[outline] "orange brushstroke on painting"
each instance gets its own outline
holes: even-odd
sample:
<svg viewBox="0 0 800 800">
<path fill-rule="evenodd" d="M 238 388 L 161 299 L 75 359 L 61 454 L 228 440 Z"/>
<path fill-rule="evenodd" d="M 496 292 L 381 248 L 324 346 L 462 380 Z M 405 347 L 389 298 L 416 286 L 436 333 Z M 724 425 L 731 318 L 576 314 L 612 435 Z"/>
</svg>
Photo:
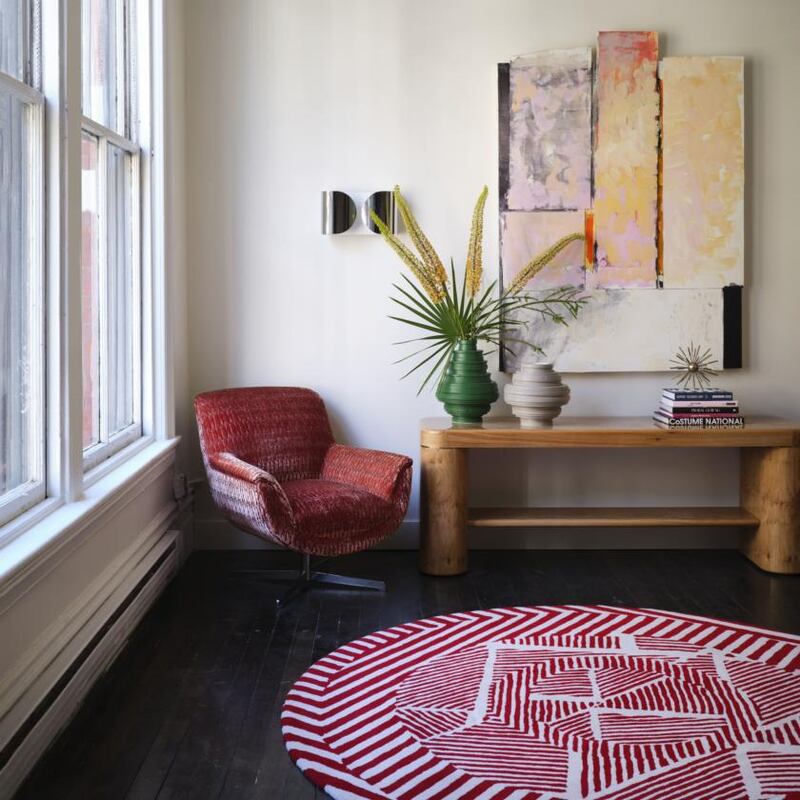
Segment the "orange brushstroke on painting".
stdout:
<svg viewBox="0 0 800 800">
<path fill-rule="evenodd" d="M 585 252 L 585 269 L 588 271 L 593 269 L 594 265 L 595 248 L 594 233 L 594 214 L 592 210 L 586 210 L 584 218 Z"/>
</svg>

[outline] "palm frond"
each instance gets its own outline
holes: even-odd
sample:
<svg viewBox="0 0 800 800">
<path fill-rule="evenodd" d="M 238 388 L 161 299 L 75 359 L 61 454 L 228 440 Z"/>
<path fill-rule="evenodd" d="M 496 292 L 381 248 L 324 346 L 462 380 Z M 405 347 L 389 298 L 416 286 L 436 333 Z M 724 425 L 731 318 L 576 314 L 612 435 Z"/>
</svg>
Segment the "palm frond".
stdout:
<svg viewBox="0 0 800 800">
<path fill-rule="evenodd" d="M 438 348 L 432 353 L 423 358 L 422 360 L 401 376 L 401 380 L 407 377 L 415 372 L 431 360 L 441 353 L 442 349 L 450 347 L 449 343 L 446 342 Z"/>
<path fill-rule="evenodd" d="M 396 321 L 426 330 L 436 332 L 440 332 L 440 329 L 416 321 L 403 318 L 391 315 L 390 314 L 388 318 Z"/>
<path fill-rule="evenodd" d="M 428 312 L 418 306 L 408 304 L 396 297 L 392 296 L 390 300 L 406 309 L 406 310 L 435 325 L 439 323 L 439 317 Z M 409 297 L 410 301 L 414 302 L 412 298 Z M 405 296 L 409 295 L 403 292 Z"/>
<path fill-rule="evenodd" d="M 403 363 L 432 349 L 436 349 L 440 347 L 444 344 L 447 344 L 448 340 L 442 337 L 437 337 L 438 341 L 433 342 L 430 344 L 404 356 L 392 362 L 393 365 Z"/>
<path fill-rule="evenodd" d="M 428 373 L 425 379 L 418 390 L 417 395 L 419 396 L 426 387 L 433 376 L 439 373 L 440 379 L 448 365 L 451 356 L 456 344 L 452 343 L 443 353 Z"/>
</svg>

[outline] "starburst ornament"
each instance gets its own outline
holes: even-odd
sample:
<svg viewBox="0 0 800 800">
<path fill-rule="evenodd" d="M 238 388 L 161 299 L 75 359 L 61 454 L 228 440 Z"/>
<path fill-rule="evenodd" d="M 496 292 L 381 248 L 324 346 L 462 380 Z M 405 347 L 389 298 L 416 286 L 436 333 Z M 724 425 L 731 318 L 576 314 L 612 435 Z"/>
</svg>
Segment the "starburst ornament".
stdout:
<svg viewBox="0 0 800 800">
<path fill-rule="evenodd" d="M 686 347 L 679 347 L 678 352 L 670 359 L 671 369 L 683 373 L 674 377 L 678 385 L 686 389 L 700 390 L 710 386 L 712 377 L 718 374 L 712 367 L 718 360 L 712 358 L 711 350 L 707 348 L 703 351 L 701 346 L 697 346 L 692 342 Z"/>
</svg>

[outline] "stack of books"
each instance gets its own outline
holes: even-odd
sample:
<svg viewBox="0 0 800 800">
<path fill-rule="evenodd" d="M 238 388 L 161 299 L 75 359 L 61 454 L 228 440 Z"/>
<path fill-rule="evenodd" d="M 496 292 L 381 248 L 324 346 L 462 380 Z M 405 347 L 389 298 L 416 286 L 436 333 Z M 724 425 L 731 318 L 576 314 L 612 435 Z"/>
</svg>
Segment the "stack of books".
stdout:
<svg viewBox="0 0 800 800">
<path fill-rule="evenodd" d="M 730 391 L 714 388 L 700 390 L 675 388 L 665 388 L 662 393 L 659 407 L 654 413 L 653 419 L 657 426 L 670 429 L 706 429 L 743 428 L 745 419 L 740 415 L 738 402 Z"/>
</svg>

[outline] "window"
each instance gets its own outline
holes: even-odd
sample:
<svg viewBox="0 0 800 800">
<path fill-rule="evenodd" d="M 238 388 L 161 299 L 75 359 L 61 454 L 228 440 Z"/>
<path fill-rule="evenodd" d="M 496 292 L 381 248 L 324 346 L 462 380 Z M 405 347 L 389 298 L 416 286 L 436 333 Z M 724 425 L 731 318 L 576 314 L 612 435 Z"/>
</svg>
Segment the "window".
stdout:
<svg viewBox="0 0 800 800">
<path fill-rule="evenodd" d="M 38 89 L 38 7 L 30 0 L 0 0 L 0 525 L 44 497 L 44 443 L 43 262 L 42 258 L 43 224 L 42 177 L 43 127 L 42 122 L 44 99 Z"/>
<path fill-rule="evenodd" d="M 82 0 L 82 73 L 83 131 L 81 152 L 82 164 L 82 247 L 81 270 L 83 365 L 83 440 L 85 468 L 90 468 L 142 435 L 141 412 L 140 258 L 139 231 L 140 148 L 136 141 L 138 130 L 136 98 L 135 39 L 135 0 Z"/>
<path fill-rule="evenodd" d="M 58 519 L 81 511 L 77 505 L 49 518 L 60 507 L 80 498 L 112 471 L 123 480 L 132 457 L 172 432 L 166 329 L 166 282 L 163 270 L 161 116 L 164 0 L 0 0 L 0 548 L 48 516 L 47 535 L 58 534 Z"/>
</svg>

